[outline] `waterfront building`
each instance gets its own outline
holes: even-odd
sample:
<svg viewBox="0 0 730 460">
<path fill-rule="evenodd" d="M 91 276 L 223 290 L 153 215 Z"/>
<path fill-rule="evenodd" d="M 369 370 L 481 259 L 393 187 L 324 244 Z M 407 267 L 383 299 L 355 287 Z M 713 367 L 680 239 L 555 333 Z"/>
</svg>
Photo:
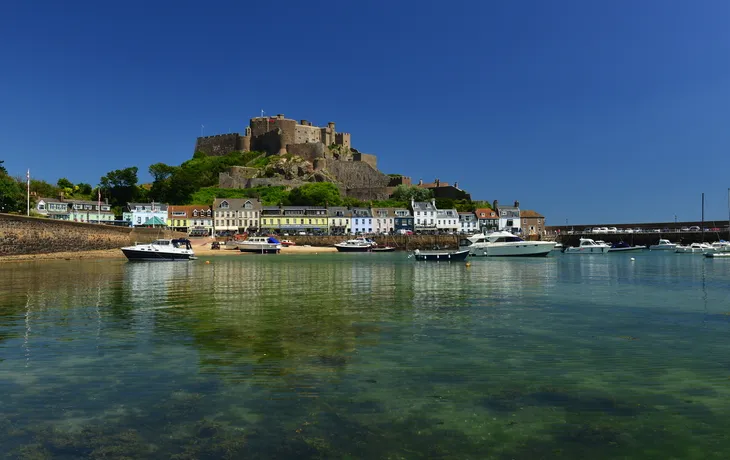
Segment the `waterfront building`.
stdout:
<svg viewBox="0 0 730 460">
<path fill-rule="evenodd" d="M 515 201 L 513 206 L 501 206 L 495 199 L 493 207 L 496 210 L 499 217 L 499 229 L 513 233 L 522 233 L 521 226 L 519 201 Z"/>
<path fill-rule="evenodd" d="M 369 234 L 373 233 L 373 217 L 370 209 L 366 208 L 352 208 L 352 217 L 351 230 L 353 234 Z"/>
<path fill-rule="evenodd" d="M 479 223 L 475 213 L 471 212 L 459 212 L 460 232 L 464 234 L 473 234 L 479 232 Z"/>
<path fill-rule="evenodd" d="M 61 197 L 57 198 L 49 198 L 39 197 L 34 210 L 39 214 L 46 217 L 58 220 L 63 220 L 79 222 L 98 223 L 112 223 L 115 219 L 110 206 L 106 201 L 102 202 L 86 200 L 66 200 Z"/>
<path fill-rule="evenodd" d="M 87 200 L 65 200 L 69 206 L 69 220 L 78 222 L 99 223 L 110 223 L 114 221 L 115 217 L 111 211 L 111 207 L 107 202 L 103 202 Z"/>
<path fill-rule="evenodd" d="M 414 231 L 417 233 L 436 233 L 437 229 L 437 210 L 434 198 L 429 202 L 419 202 L 411 201 L 411 205 L 414 215 Z"/>
<path fill-rule="evenodd" d="M 483 233 L 486 233 L 498 230 L 499 228 L 499 217 L 497 214 L 497 212 L 492 209 L 488 208 L 477 208 L 475 212 L 478 222 L 478 230 Z"/>
<path fill-rule="evenodd" d="M 51 198 L 39 197 L 35 209 L 37 213 L 45 217 L 58 220 L 70 220 L 69 204 L 61 198 Z"/>
<path fill-rule="evenodd" d="M 258 199 L 250 198 L 216 198 L 213 203 L 214 221 L 214 229 L 217 234 L 224 232 L 235 233 L 253 233 L 258 232 L 260 225 L 259 221 L 262 209 L 261 203 Z"/>
<path fill-rule="evenodd" d="M 260 224 L 259 228 L 261 233 L 272 233 L 279 229 L 282 215 L 282 208 L 278 206 L 262 206 L 260 217 Z"/>
<path fill-rule="evenodd" d="M 213 231 L 213 213 L 211 207 L 206 205 L 187 205 L 183 206 L 171 205 L 168 208 L 168 213 L 167 226 L 174 230 L 188 233 L 189 235 L 200 236 L 211 235 Z"/>
<path fill-rule="evenodd" d="M 457 233 L 460 228 L 460 222 L 459 215 L 456 209 L 436 209 L 436 221 L 437 231 L 440 233 Z"/>
<path fill-rule="evenodd" d="M 152 202 L 150 203 L 127 203 L 126 209 L 123 213 L 123 220 L 128 222 L 129 226 L 137 227 L 138 226 L 162 226 L 166 225 L 168 204 Z"/>
<path fill-rule="evenodd" d="M 373 220 L 373 232 L 377 234 L 389 234 L 394 232 L 395 224 L 395 208 L 372 208 L 371 213 Z"/>
<path fill-rule="evenodd" d="M 394 223 L 394 231 L 397 233 L 408 231 L 414 231 L 414 219 L 412 215 L 410 210 L 403 208 L 395 208 L 394 211 L 395 216 Z"/>
<path fill-rule="evenodd" d="M 322 235 L 327 233 L 328 229 L 327 214 L 326 208 L 321 206 L 283 206 L 283 216 L 281 220 L 280 227 L 281 232 L 293 234 L 299 233 L 316 234 Z"/>
<path fill-rule="evenodd" d="M 528 235 L 539 235 L 544 232 L 545 220 L 544 216 L 532 210 L 520 210 L 520 216 L 522 228 L 524 233 Z"/>
<path fill-rule="evenodd" d="M 351 233 L 352 212 L 348 208 L 339 206 L 335 207 L 327 207 L 328 233 L 331 235 L 345 235 Z"/>
</svg>

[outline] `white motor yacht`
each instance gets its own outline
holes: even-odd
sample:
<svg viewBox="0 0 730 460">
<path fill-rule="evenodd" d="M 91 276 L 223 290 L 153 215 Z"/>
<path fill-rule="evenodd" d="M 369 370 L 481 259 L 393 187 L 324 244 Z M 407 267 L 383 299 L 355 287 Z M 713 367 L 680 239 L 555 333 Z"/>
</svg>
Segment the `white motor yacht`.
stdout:
<svg viewBox="0 0 730 460">
<path fill-rule="evenodd" d="M 719 253 L 723 253 L 730 252 L 730 242 L 724 241 L 725 240 L 720 240 L 720 241 L 712 243 L 711 245 L 713 252 Z"/>
<path fill-rule="evenodd" d="M 711 245 L 704 243 L 693 243 L 688 246 L 678 246 L 675 250 L 676 253 L 682 253 L 701 254 L 711 252 L 715 252 Z"/>
<path fill-rule="evenodd" d="M 242 252 L 247 252 L 265 254 L 276 254 L 280 252 L 282 245 L 276 238 L 269 236 L 270 237 L 254 236 L 238 243 L 238 249 Z"/>
<path fill-rule="evenodd" d="M 526 241 L 519 237 L 511 233 L 504 231 L 497 231 L 486 235 L 482 234 L 476 234 L 460 242 L 461 248 L 468 248 L 470 256 L 504 257 L 533 256 L 547 256 L 557 244 L 551 241 Z"/>
<path fill-rule="evenodd" d="M 591 239 L 581 238 L 580 240 L 579 247 L 567 247 L 563 253 L 570 254 L 606 254 L 609 252 L 610 246 L 604 243 L 598 243 Z"/>
<path fill-rule="evenodd" d="M 372 240 L 365 238 L 361 237 L 357 238 L 348 240 L 338 243 L 334 245 L 339 252 L 368 252 L 376 245 Z"/>
<path fill-rule="evenodd" d="M 678 245 L 674 243 L 671 243 L 669 240 L 665 239 L 660 239 L 658 243 L 658 244 L 648 246 L 650 250 L 672 250 L 672 251 L 676 249 Z"/>
<path fill-rule="evenodd" d="M 192 247 L 189 239 L 160 239 L 148 244 L 138 244 L 131 246 L 120 248 L 129 261 L 167 261 L 190 260 L 195 259 Z"/>
</svg>

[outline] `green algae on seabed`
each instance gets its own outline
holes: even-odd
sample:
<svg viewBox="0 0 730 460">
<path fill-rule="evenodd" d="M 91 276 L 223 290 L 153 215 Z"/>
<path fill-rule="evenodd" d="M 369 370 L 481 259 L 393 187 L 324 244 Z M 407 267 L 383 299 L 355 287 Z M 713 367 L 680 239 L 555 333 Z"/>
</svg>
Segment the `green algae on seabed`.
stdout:
<svg viewBox="0 0 730 460">
<path fill-rule="evenodd" d="M 518 458 L 729 458 L 730 392 L 727 367 L 730 350 L 726 298 L 730 268 L 650 256 L 637 268 L 615 257 L 608 260 L 549 259 L 538 261 L 475 261 L 469 271 L 460 266 L 413 265 L 395 257 L 330 257 L 218 259 L 213 267 L 200 264 L 51 263 L 0 271 L 0 320 L 0 414 L 0 443 L 7 458 Z M 67 283 L 70 269 L 77 281 Z"/>
</svg>

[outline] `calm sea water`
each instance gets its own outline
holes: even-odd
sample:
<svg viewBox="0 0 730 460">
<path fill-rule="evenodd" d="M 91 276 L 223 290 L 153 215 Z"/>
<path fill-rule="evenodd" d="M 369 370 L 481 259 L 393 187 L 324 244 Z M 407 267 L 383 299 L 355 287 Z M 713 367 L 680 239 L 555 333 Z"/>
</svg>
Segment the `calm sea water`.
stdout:
<svg viewBox="0 0 730 460">
<path fill-rule="evenodd" d="M 188 263 L 128 263 L 124 261 L 68 261 L 0 264 L 0 454 L 12 458 L 456 458 L 460 459 L 617 458 L 730 459 L 730 260 L 707 260 L 698 256 L 644 254 L 595 256 L 560 255 L 541 260 L 473 259 L 471 266 L 412 262 L 402 254 L 216 257 Z"/>
</svg>

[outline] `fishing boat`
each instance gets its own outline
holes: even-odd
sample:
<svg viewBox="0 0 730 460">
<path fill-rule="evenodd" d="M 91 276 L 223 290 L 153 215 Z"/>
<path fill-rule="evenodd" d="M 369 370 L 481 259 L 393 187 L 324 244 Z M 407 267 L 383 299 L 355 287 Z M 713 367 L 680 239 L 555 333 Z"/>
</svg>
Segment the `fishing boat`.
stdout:
<svg viewBox="0 0 730 460">
<path fill-rule="evenodd" d="M 674 250 L 678 247 L 676 243 L 672 243 L 667 239 L 659 239 L 659 241 L 657 244 L 648 246 L 651 251 L 657 250 Z"/>
<path fill-rule="evenodd" d="M 465 249 L 453 251 L 441 251 L 437 250 L 429 251 L 421 251 L 417 249 L 411 255 L 418 261 L 425 261 L 448 262 L 464 261 L 469 254 L 469 250 Z"/>
<path fill-rule="evenodd" d="M 348 240 L 338 243 L 334 245 L 339 252 L 370 252 L 375 245 L 373 241 L 366 238 L 362 237 Z"/>
<path fill-rule="evenodd" d="M 186 261 L 195 259 L 194 253 L 189 239 L 182 239 L 160 239 L 148 244 L 135 244 L 134 246 L 122 247 L 121 250 L 129 261 L 178 261 L 182 260 Z"/>
<path fill-rule="evenodd" d="M 282 245 L 275 237 L 270 236 L 266 237 L 254 236 L 238 243 L 238 248 L 241 252 L 245 252 L 265 254 L 277 254 L 280 252 Z"/>
<path fill-rule="evenodd" d="M 643 246 L 632 246 L 625 242 L 621 241 L 620 242 L 614 243 L 609 248 L 608 252 L 612 253 L 615 252 L 636 252 L 644 250 L 646 248 Z"/>
<path fill-rule="evenodd" d="M 610 246 L 604 243 L 598 243 L 591 239 L 584 238 L 580 238 L 579 243 L 579 247 L 567 247 L 564 252 L 566 254 L 607 254 Z"/>
<path fill-rule="evenodd" d="M 714 251 L 711 245 L 704 243 L 693 243 L 688 246 L 678 246 L 675 250 L 676 253 L 680 253 L 684 254 L 688 253 L 693 254 L 700 254 L 714 252 Z"/>
</svg>

